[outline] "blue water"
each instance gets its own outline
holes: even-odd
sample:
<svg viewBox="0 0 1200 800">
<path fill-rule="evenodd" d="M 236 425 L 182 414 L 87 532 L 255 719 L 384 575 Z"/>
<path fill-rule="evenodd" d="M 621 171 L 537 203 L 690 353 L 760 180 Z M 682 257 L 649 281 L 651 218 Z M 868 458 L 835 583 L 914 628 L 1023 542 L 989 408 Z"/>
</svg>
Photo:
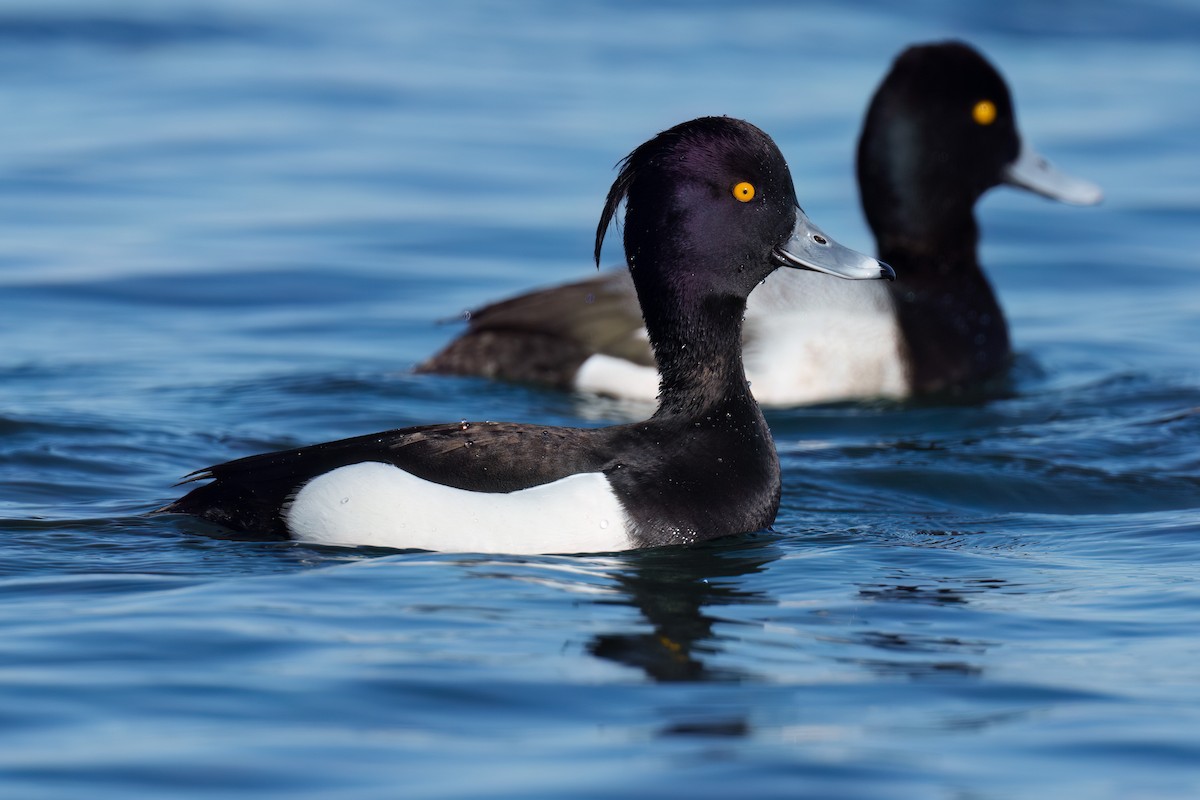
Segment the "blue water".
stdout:
<svg viewBox="0 0 1200 800">
<path fill-rule="evenodd" d="M 32 1 L 0 3 L 0 715 L 0 795 L 17 798 L 314 797 L 1192 798 L 1200 793 L 1200 6 L 1184 0 L 1077 2 L 527 3 Z M 408 373 L 458 329 L 438 321 L 520 289 L 587 276 L 592 237 L 615 161 L 654 132 L 701 113 L 743 116 L 772 133 L 789 159 L 805 210 L 843 243 L 870 250 L 851 175 L 854 141 L 867 99 L 896 53 L 910 42 L 966 37 L 1009 77 L 1025 135 L 1063 168 L 1105 186 L 1105 205 L 1082 210 L 999 189 L 981 203 L 982 255 L 1008 312 L 1020 356 L 1012 395 L 977 406 L 849 404 L 768 413 L 784 465 L 784 502 L 774 531 L 695 547 L 595 557 L 491 557 L 340 549 L 220 539 L 198 522 L 142 515 L 179 494 L 171 484 L 189 470 L 239 455 L 421 422 L 479 418 L 604 425 L 635 411 L 593 398 Z"/>
</svg>

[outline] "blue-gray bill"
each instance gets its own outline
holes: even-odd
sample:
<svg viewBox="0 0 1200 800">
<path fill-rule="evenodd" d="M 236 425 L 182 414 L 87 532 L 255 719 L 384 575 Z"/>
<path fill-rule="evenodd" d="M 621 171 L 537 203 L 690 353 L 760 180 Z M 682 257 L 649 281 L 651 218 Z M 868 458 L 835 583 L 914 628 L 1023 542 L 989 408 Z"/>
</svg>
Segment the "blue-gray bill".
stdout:
<svg viewBox="0 0 1200 800">
<path fill-rule="evenodd" d="M 811 222 L 801 209 L 797 208 L 796 221 L 790 238 L 773 252 L 780 265 L 814 271 L 852 280 L 895 279 L 895 274 L 890 266 L 874 258 L 839 244 Z"/>
<path fill-rule="evenodd" d="M 1019 156 L 1006 168 L 1004 176 L 1006 183 L 1067 204 L 1084 206 L 1098 204 L 1103 198 L 1103 192 L 1099 186 L 1089 181 L 1072 176 L 1060 170 L 1022 140 Z"/>
</svg>

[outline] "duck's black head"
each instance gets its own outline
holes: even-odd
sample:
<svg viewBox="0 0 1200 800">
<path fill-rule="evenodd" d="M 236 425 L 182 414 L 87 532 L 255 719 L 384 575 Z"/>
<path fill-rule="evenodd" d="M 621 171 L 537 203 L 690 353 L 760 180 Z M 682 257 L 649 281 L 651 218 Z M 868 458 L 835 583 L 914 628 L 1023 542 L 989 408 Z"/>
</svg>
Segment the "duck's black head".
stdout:
<svg viewBox="0 0 1200 800">
<path fill-rule="evenodd" d="M 1002 77 L 982 56 L 965 44 L 950 42 L 909 47 L 897 59 L 872 98 L 859 143 L 858 166 L 864 209 L 875 231 L 902 230 L 909 234 L 923 232 L 925 226 L 961 224 L 960 217 L 970 218 L 975 201 L 986 191 L 1002 182 L 1005 167 L 1016 159 L 1021 147 L 1010 93 Z"/>
<path fill-rule="evenodd" d="M 721 117 L 703 117 L 668 129 L 637 148 L 621 162 L 619 175 L 610 190 L 597 233 L 596 260 L 606 231 L 623 197 L 626 201 L 624 240 L 626 256 L 637 283 L 664 280 L 679 289 L 690 288 L 744 297 L 777 266 L 770 253 L 789 239 L 796 220 L 797 202 L 788 166 L 769 136 L 744 121 Z"/>
<path fill-rule="evenodd" d="M 955 227 L 968 227 L 974 236 L 973 205 L 984 192 L 1000 184 L 1016 185 L 1065 202 L 1083 204 L 1098 202 L 1101 196 L 1096 186 L 1064 175 L 1022 143 L 1008 86 L 995 68 L 974 49 L 959 41 L 912 46 L 898 56 L 871 100 L 859 142 L 858 173 L 864 209 L 877 236 L 952 237 Z"/>
<path fill-rule="evenodd" d="M 622 199 L 626 199 L 624 250 L 644 307 L 670 295 L 684 302 L 706 296 L 727 296 L 745 299 L 753 288 L 780 266 L 814 269 L 849 278 L 880 278 L 891 272 L 874 260 L 839 246 L 811 224 L 799 209 L 788 165 L 769 135 L 747 122 L 725 117 L 704 117 L 677 125 L 638 147 L 621 162 L 619 175 L 610 190 L 597 232 L 595 250 L 597 264 L 606 231 Z"/>
</svg>

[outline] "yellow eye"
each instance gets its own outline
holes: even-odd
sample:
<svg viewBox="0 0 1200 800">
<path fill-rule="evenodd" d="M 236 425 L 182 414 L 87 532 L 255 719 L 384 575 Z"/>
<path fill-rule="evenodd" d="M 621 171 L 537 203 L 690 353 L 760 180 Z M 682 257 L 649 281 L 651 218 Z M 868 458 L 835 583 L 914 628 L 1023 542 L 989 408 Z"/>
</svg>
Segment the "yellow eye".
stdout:
<svg viewBox="0 0 1200 800">
<path fill-rule="evenodd" d="M 997 110 L 995 104 L 989 100 L 981 100 L 975 104 L 972 110 L 972 115 L 975 122 L 983 127 L 993 123 L 997 115 Z"/>
<path fill-rule="evenodd" d="M 743 181 L 736 184 L 733 188 L 733 195 L 739 201 L 744 203 L 748 202 L 754 198 L 756 191 L 754 186 L 750 182 Z"/>
</svg>

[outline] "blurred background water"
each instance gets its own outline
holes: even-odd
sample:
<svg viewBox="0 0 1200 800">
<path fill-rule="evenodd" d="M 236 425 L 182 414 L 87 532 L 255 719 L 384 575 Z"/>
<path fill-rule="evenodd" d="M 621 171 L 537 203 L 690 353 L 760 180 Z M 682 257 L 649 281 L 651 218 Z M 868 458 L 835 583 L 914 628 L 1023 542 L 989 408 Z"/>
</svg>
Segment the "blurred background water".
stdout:
<svg viewBox="0 0 1200 800">
<path fill-rule="evenodd" d="M 0 794 L 12 797 L 507 797 L 1182 798 L 1200 795 L 1200 256 L 1200 6 L 1189 0 L 1121 2 L 633 2 L 419 3 L 283 0 L 0 2 L 0 734 Z M 520 289 L 587 276 L 594 227 L 617 160 L 656 131 L 699 114 L 743 116 L 773 134 L 790 162 L 802 203 L 816 222 L 849 246 L 873 248 L 858 209 L 852 161 L 861 112 L 892 59 L 907 43 L 961 37 L 981 48 L 1010 80 L 1025 136 L 1063 168 L 1104 185 L 1106 204 L 1083 210 L 1000 189 L 981 203 L 982 258 L 1007 310 L 1020 357 L 1013 396 L 969 406 L 858 404 L 770 412 L 784 467 L 784 503 L 774 531 L 695 547 L 606 556 L 514 558 L 356 550 L 222 540 L 189 521 L 141 516 L 179 492 L 170 485 L 188 470 L 244 454 L 421 422 L 478 418 L 597 424 L 626 420 L 631 410 L 599 399 L 408 373 L 458 329 L 438 321 Z"/>
</svg>

